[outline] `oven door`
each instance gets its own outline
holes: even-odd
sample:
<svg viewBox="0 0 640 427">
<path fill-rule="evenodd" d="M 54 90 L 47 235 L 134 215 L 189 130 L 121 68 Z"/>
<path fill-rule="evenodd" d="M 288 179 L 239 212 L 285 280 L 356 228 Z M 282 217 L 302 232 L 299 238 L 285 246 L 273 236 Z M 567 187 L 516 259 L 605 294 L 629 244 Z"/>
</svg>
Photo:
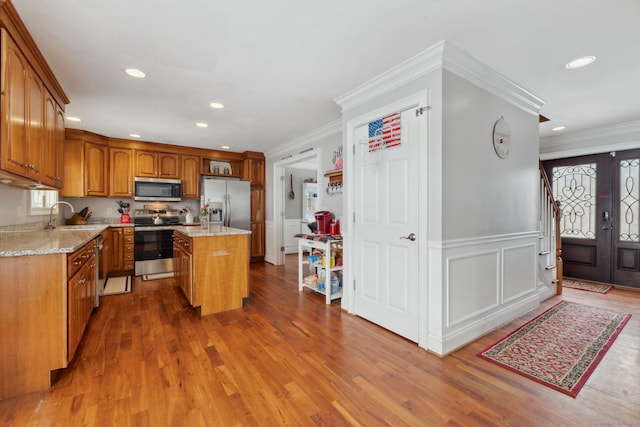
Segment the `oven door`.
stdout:
<svg viewBox="0 0 640 427">
<path fill-rule="evenodd" d="M 143 275 L 173 272 L 173 231 L 165 229 L 159 230 L 134 230 L 134 246 L 135 276 Z"/>
</svg>

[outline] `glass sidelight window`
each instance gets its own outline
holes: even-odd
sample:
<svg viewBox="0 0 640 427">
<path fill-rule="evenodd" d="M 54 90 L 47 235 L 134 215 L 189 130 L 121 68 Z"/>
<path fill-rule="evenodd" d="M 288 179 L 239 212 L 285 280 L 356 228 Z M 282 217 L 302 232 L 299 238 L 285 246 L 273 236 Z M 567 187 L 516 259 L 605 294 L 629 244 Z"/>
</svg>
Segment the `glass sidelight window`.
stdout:
<svg viewBox="0 0 640 427">
<path fill-rule="evenodd" d="M 561 236 L 574 238 L 595 239 L 596 211 L 596 163 L 554 167 L 552 171 L 552 188 L 555 199 L 561 203 L 562 215 L 560 225 Z"/>
<path fill-rule="evenodd" d="M 640 241 L 639 235 L 640 225 L 639 217 L 640 209 L 639 203 L 640 195 L 639 187 L 640 181 L 640 159 L 627 159 L 619 161 L 619 172 L 620 180 L 619 185 L 620 191 L 619 198 L 620 202 L 619 209 L 619 228 L 618 239 L 621 241 L 627 241 L 636 242 Z"/>
</svg>

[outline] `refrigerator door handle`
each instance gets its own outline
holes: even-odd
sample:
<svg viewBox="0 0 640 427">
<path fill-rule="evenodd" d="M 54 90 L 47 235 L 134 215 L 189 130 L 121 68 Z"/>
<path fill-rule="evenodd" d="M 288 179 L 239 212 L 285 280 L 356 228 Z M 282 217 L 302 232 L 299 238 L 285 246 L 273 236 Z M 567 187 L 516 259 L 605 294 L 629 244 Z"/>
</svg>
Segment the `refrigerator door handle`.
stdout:
<svg viewBox="0 0 640 427">
<path fill-rule="evenodd" d="M 231 226 L 230 225 L 231 211 L 231 199 L 229 194 L 227 194 L 226 196 L 225 194 L 226 212 L 226 216 L 224 221 L 224 225 L 227 227 Z"/>
</svg>

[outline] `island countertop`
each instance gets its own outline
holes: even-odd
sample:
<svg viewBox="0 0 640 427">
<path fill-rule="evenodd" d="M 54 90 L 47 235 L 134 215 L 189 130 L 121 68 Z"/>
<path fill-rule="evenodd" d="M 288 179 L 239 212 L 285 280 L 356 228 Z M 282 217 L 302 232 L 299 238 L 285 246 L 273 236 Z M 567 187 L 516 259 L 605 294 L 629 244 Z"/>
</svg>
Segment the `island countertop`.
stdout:
<svg viewBox="0 0 640 427">
<path fill-rule="evenodd" d="M 10 230 L 0 230 L 0 257 L 7 257 L 69 253 L 74 252 L 91 240 L 96 238 L 103 231 L 110 226 L 106 224 L 97 224 L 89 226 L 64 226 L 52 229 Z"/>
<path fill-rule="evenodd" d="M 203 228 L 199 225 L 195 226 L 174 226 L 168 227 L 189 237 L 225 236 L 247 234 L 251 234 L 251 231 L 247 230 L 223 226 L 217 225 L 212 225 L 208 228 Z"/>
</svg>

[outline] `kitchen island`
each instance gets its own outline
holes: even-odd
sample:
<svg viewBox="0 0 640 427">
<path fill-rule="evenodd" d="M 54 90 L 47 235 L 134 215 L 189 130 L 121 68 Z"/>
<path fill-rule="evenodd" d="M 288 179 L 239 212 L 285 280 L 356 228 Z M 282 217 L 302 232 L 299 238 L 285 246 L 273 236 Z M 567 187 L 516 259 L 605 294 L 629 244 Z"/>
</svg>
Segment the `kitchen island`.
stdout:
<svg viewBox="0 0 640 427">
<path fill-rule="evenodd" d="M 174 227 L 174 273 L 176 281 L 191 305 L 199 309 L 202 316 L 243 307 L 243 299 L 249 296 L 250 231 L 215 225 L 211 225 L 208 229 L 197 226 Z"/>
</svg>

